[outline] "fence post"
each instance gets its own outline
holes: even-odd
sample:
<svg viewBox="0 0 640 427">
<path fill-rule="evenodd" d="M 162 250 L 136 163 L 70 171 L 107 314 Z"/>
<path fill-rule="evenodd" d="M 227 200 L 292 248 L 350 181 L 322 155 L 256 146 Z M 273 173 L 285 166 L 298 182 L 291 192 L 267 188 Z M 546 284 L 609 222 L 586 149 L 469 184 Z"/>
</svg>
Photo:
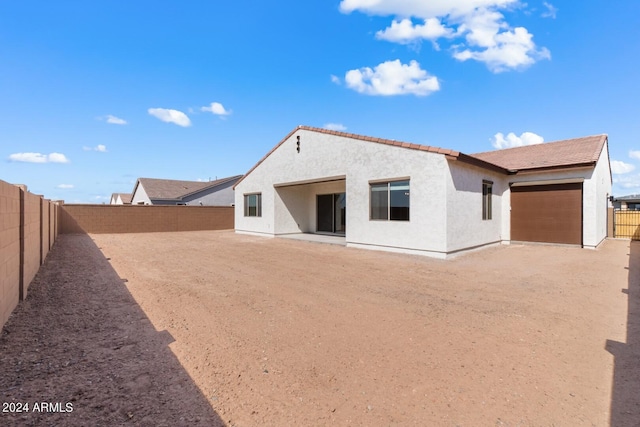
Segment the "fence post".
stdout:
<svg viewBox="0 0 640 427">
<path fill-rule="evenodd" d="M 43 206 L 44 200 L 41 196 L 40 200 L 39 207 L 40 214 L 39 215 L 40 245 L 39 260 L 39 265 L 43 265 L 43 210 Z"/>
<path fill-rule="evenodd" d="M 24 300 L 24 285 L 25 251 L 25 192 L 21 187 L 19 190 L 20 219 L 19 234 L 19 279 L 19 299 L 20 301 Z"/>
</svg>

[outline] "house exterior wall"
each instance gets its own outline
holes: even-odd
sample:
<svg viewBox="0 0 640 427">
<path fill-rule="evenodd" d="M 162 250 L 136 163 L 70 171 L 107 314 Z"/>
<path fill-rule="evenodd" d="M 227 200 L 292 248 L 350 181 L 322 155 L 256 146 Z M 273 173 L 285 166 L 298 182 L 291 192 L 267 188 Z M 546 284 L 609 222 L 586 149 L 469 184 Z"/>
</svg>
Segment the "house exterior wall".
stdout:
<svg viewBox="0 0 640 427">
<path fill-rule="evenodd" d="M 203 206 L 230 206 L 235 203 L 233 185 L 238 181 L 231 181 L 220 185 L 219 185 L 211 189 L 199 192 L 193 195 L 184 198 L 182 201 L 188 205 L 200 205 L 201 202 Z"/>
<path fill-rule="evenodd" d="M 607 233 L 607 213 L 608 203 L 607 198 L 611 193 L 611 178 L 607 147 L 605 145 L 595 168 L 579 168 L 553 172 L 541 172 L 521 173 L 508 177 L 508 183 L 546 181 L 573 179 L 583 179 L 583 246 L 587 248 L 594 248 L 602 242 Z M 502 197 L 503 240 L 510 240 L 510 190 L 507 185 Z"/>
<path fill-rule="evenodd" d="M 308 231 L 315 227 L 315 195 L 334 190 L 301 186 L 287 187 L 282 186 L 336 178 L 344 181 L 347 201 L 346 218 L 346 245 L 378 249 L 424 252 L 436 256 L 443 256 L 446 251 L 446 186 L 447 162 L 443 155 L 304 130 L 300 128 L 277 148 L 242 181 L 238 185 L 235 192 L 236 208 L 235 219 L 236 231 L 272 235 Z M 410 179 L 410 221 L 377 221 L 369 219 L 369 183 L 390 180 Z M 244 217 L 244 195 L 257 192 L 262 193 L 262 217 Z M 300 153 L 296 149 L 297 136 L 300 136 Z"/>
<path fill-rule="evenodd" d="M 596 190 L 596 203 L 594 207 L 596 210 L 596 225 L 595 234 L 593 241 L 597 247 L 608 235 L 608 219 L 609 197 L 612 193 L 612 183 L 610 167 L 610 161 L 608 151 L 608 142 L 606 142 L 598 160 L 595 170 L 594 175 Z"/>
<path fill-rule="evenodd" d="M 148 205 L 146 204 L 151 204 L 151 201 L 143 187 L 139 182 L 137 186 L 136 186 L 134 194 L 132 195 L 132 199 L 131 203 L 132 205 L 143 204 Z"/>
<path fill-rule="evenodd" d="M 447 181 L 447 252 L 453 252 L 493 243 L 499 243 L 502 239 L 502 224 L 503 218 L 502 195 L 507 187 L 506 176 L 489 170 L 450 160 Z M 492 220 L 482 220 L 483 192 L 483 180 L 492 181 Z"/>
</svg>

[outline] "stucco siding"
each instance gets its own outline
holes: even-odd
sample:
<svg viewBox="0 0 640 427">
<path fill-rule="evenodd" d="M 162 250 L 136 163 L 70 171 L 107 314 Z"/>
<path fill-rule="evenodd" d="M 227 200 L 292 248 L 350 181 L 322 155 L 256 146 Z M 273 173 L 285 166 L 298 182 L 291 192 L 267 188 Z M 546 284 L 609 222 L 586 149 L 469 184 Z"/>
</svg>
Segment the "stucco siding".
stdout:
<svg viewBox="0 0 640 427">
<path fill-rule="evenodd" d="M 234 180 L 221 185 L 219 185 L 211 189 L 202 191 L 190 196 L 184 198 L 183 202 L 189 205 L 218 206 L 230 206 L 235 202 L 233 186 L 236 181 Z"/>
<path fill-rule="evenodd" d="M 609 203 L 608 198 L 612 193 L 612 185 L 610 167 L 610 161 L 608 151 L 608 143 L 605 143 L 595 169 L 594 178 L 596 182 L 596 227 L 594 239 L 594 246 L 599 245 L 607 236 L 607 219 Z"/>
<path fill-rule="evenodd" d="M 449 162 L 450 169 L 447 178 L 447 251 L 452 252 L 502 241 L 502 222 L 504 213 L 502 207 L 502 196 L 507 186 L 505 176 L 480 168 L 457 162 Z M 483 200 L 483 180 L 493 182 L 491 203 L 492 202 L 491 219 L 483 220 L 482 214 Z"/>
<path fill-rule="evenodd" d="M 141 184 L 138 184 L 133 195 L 132 196 L 132 202 L 130 202 L 134 205 L 139 204 L 150 204 L 151 202 L 146 192 Z"/>
<path fill-rule="evenodd" d="M 299 129 L 274 151 L 236 187 L 236 230 L 241 231 L 275 234 L 313 231 L 315 227 L 315 195 L 334 191 L 316 181 L 332 179 L 342 180 L 347 196 L 346 223 L 346 242 L 353 244 L 442 252 L 446 251 L 446 192 L 445 173 L 447 165 L 443 155 L 313 132 Z M 372 221 L 369 217 L 369 184 L 373 181 L 397 180 L 410 179 L 410 221 Z M 262 192 L 262 218 L 244 217 L 244 194 Z M 300 153 L 296 148 L 297 136 L 300 136 Z M 292 185 L 314 182 L 312 185 Z"/>
</svg>

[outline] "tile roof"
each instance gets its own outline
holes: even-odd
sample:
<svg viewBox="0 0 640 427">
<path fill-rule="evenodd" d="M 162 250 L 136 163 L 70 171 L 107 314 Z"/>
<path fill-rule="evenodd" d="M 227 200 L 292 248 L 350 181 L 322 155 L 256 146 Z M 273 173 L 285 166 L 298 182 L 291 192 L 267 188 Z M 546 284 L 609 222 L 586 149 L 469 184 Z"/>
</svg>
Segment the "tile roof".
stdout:
<svg viewBox="0 0 640 427">
<path fill-rule="evenodd" d="M 421 151 L 425 151 L 445 155 L 448 159 L 457 160 L 483 168 L 503 173 L 517 172 L 519 170 L 553 168 L 567 166 L 591 165 L 596 163 L 607 139 L 606 134 L 585 137 L 528 146 L 499 150 L 468 155 L 454 150 L 442 148 L 367 136 L 301 125 L 295 128 L 258 161 L 234 186 L 234 188 L 280 146 L 299 130 L 303 130 L 353 139 L 394 146 Z"/>
<path fill-rule="evenodd" d="M 502 167 L 511 171 L 564 167 L 568 166 L 591 165 L 596 163 L 607 139 L 607 135 L 603 134 L 552 142 L 472 154 L 470 156 Z"/>
<path fill-rule="evenodd" d="M 119 196 L 124 204 L 130 204 L 132 199 L 132 194 L 128 193 L 115 193 L 117 197 L 118 196 Z"/>
<path fill-rule="evenodd" d="M 234 176 L 206 182 L 146 178 L 139 178 L 135 186 L 142 185 L 147 195 L 150 199 L 168 199 L 179 200 L 185 197 L 193 194 L 231 181 L 240 179 L 243 175 Z"/>
</svg>

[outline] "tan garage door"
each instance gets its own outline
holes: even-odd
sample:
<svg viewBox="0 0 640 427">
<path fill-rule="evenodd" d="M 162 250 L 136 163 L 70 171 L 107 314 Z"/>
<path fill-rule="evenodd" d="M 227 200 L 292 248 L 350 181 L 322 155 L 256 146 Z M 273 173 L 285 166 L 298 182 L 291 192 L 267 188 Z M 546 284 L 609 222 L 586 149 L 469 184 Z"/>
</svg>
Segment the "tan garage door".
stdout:
<svg viewBox="0 0 640 427">
<path fill-rule="evenodd" d="M 511 187 L 511 241 L 524 241 L 571 244 L 582 245 L 582 183 L 524 186 Z"/>
</svg>

